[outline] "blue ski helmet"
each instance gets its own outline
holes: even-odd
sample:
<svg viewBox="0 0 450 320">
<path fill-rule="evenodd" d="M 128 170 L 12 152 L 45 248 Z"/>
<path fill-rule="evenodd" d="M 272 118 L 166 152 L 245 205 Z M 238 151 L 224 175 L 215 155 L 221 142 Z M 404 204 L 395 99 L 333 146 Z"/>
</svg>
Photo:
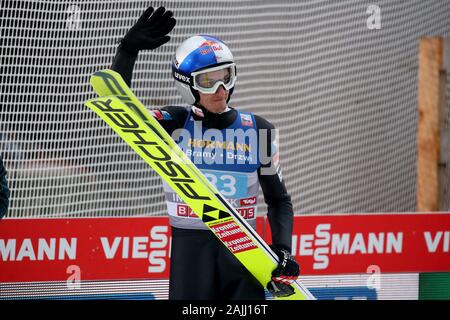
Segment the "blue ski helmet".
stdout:
<svg viewBox="0 0 450 320">
<path fill-rule="evenodd" d="M 172 74 L 175 80 L 176 87 L 185 102 L 192 106 L 199 101 L 199 91 L 205 93 L 214 93 L 221 84 L 227 90 L 229 90 L 229 99 L 232 93 L 236 79 L 236 68 L 233 56 L 230 50 L 225 43 L 218 39 L 207 35 L 196 35 L 185 40 L 177 49 L 172 64 Z M 213 83 L 208 87 L 202 86 L 196 77 L 211 71 L 221 70 L 219 69 L 227 69 L 227 76 L 226 80 Z"/>
</svg>

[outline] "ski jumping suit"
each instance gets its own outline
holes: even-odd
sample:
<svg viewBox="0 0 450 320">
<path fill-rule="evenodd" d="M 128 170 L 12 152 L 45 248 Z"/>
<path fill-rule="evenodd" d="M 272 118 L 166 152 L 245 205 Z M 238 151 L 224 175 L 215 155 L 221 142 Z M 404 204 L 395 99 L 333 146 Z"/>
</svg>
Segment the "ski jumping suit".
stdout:
<svg viewBox="0 0 450 320">
<path fill-rule="evenodd" d="M 209 113 L 201 115 L 196 107 L 167 106 L 161 109 L 153 110 L 153 114 L 167 132 L 173 136 L 174 131 L 181 128 L 190 133 L 191 139 L 175 139 L 178 143 L 191 159 L 207 177 L 254 228 L 256 223 L 258 191 L 260 185 L 268 208 L 268 218 L 272 235 L 272 245 L 291 251 L 293 212 L 291 200 L 281 176 L 278 150 L 274 144 L 275 138 L 273 132 L 274 126 L 262 117 L 232 108 L 220 114 Z M 257 281 L 191 211 L 167 184 L 163 184 L 164 188 L 172 232 L 169 299 L 213 300 L 236 300 L 251 299 L 264 300 L 265 296 L 264 289 Z M 245 144 L 238 146 L 232 141 L 222 141 L 214 145 L 216 150 L 222 150 L 223 164 L 211 163 L 204 158 L 220 156 L 216 154 L 206 152 L 208 141 L 196 138 L 195 131 L 203 133 L 207 129 L 218 129 L 224 138 L 226 129 L 254 130 L 258 133 L 264 129 L 269 134 L 261 135 L 257 134 L 258 139 L 266 136 L 267 153 L 269 161 L 263 164 L 256 151 L 258 144 Z M 129 86 L 136 58 L 119 47 L 111 69 L 120 73 Z M 244 163 L 236 164 L 226 164 L 225 157 L 236 157 L 240 152 Z"/>
</svg>

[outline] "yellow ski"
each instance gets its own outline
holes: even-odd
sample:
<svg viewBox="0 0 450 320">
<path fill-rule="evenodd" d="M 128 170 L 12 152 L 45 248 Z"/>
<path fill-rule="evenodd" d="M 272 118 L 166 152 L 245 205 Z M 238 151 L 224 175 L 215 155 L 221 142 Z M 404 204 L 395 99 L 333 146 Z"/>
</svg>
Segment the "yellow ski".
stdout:
<svg viewBox="0 0 450 320">
<path fill-rule="evenodd" d="M 271 273 L 277 266 L 278 257 L 254 230 L 226 200 L 204 176 L 201 172 L 189 159 L 170 136 L 150 114 L 142 103 L 138 100 L 119 74 L 111 70 L 104 70 L 95 73 L 91 78 L 91 84 L 100 98 L 93 99 L 86 102 L 87 106 L 95 112 L 137 153 L 172 187 L 183 200 L 199 217 L 205 224 L 255 277 L 263 287 L 271 280 Z M 295 291 L 293 295 L 286 297 L 276 297 L 276 299 L 295 300 L 314 299 L 310 292 L 301 284 L 297 281 L 292 285 Z M 233 239 L 230 241 L 227 235 L 233 232 Z"/>
</svg>

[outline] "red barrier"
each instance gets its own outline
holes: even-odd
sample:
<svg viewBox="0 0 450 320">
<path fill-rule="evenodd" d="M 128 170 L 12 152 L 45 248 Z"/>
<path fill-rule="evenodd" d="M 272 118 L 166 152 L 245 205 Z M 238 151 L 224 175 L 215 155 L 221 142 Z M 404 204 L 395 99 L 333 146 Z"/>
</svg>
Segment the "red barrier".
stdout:
<svg viewBox="0 0 450 320">
<path fill-rule="evenodd" d="M 152 279 L 167 279 L 169 275 L 170 230 L 167 217 L 141 217 L 137 218 L 82 218 L 60 219 L 0 219 L 0 282 L 39 281 L 65 280 L 75 273 L 83 280 Z M 365 273 L 371 270 L 382 272 L 409 272 L 450 271 L 450 213 L 430 214 L 381 214 L 296 216 L 294 225 L 293 251 L 301 265 L 303 275 L 318 275 L 353 273 Z M 259 216 L 257 220 L 257 231 L 266 234 L 265 239 L 271 239 L 267 221 Z"/>
<path fill-rule="evenodd" d="M 143 279 L 168 278 L 169 274 L 170 231 L 167 218 L 88 218 L 66 219 L 5 219 L 0 221 L 0 282 L 65 280 L 73 272 L 80 271 L 82 280 L 129 279 Z"/>
<path fill-rule="evenodd" d="M 374 270 L 385 273 L 396 272 L 404 273 L 411 272 L 429 272 L 450 271 L 450 213 L 424 213 L 422 214 L 363 214 L 341 215 L 320 215 L 296 217 L 294 225 L 293 238 L 293 252 L 302 267 L 302 274 L 311 275 L 317 275 L 355 273 L 365 273 Z M 268 239 L 271 232 L 267 226 Z"/>
</svg>

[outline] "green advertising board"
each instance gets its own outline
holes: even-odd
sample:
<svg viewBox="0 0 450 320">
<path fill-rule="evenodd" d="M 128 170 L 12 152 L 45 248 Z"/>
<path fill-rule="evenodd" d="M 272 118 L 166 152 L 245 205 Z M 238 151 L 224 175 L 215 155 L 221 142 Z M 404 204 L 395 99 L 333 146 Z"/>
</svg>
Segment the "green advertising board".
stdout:
<svg viewBox="0 0 450 320">
<path fill-rule="evenodd" d="M 450 300 L 450 273 L 421 273 L 419 277 L 419 300 Z"/>
</svg>

